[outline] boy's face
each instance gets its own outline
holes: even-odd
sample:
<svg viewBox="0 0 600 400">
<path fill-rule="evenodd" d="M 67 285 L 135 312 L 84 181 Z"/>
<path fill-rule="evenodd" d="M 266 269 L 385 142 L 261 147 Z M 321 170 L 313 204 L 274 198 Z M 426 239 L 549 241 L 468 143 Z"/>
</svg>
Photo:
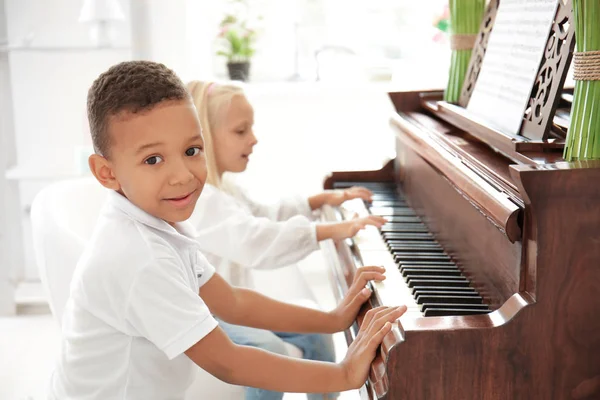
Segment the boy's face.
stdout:
<svg viewBox="0 0 600 400">
<path fill-rule="evenodd" d="M 245 97 L 241 95 L 237 95 L 233 97 L 229 107 L 223 113 L 215 129 L 213 136 L 214 145 L 217 167 L 220 173 L 227 172 L 241 172 L 246 169 L 249 161 L 249 156 L 252 152 L 253 148 L 257 141 L 253 131 L 254 115 L 253 109 Z"/>
<path fill-rule="evenodd" d="M 193 211 L 206 179 L 207 171 L 200 125 L 194 105 L 188 100 L 164 102 L 147 111 L 137 114 L 125 113 L 110 118 L 108 131 L 111 140 L 110 159 L 106 160 L 100 156 L 94 155 L 90 158 L 90 167 L 102 184 L 123 194 L 134 204 L 148 213 L 171 224 L 188 219 Z"/>
</svg>

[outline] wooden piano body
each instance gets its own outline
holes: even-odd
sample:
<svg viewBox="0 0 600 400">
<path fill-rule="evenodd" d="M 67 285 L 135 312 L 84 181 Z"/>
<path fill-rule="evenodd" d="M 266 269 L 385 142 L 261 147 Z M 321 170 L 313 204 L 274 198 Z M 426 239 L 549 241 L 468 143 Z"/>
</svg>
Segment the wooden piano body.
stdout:
<svg viewBox="0 0 600 400">
<path fill-rule="evenodd" d="M 380 399 L 433 400 L 600 399 L 600 162 L 565 163 L 550 139 L 544 143 L 499 137 L 470 118 L 463 117 L 459 108 L 435 101 L 442 93 L 390 93 L 397 112 L 391 121 L 396 139 L 397 156 L 379 171 L 335 172 L 324 182 L 327 189 L 344 182 L 395 182 L 408 203 L 490 306 L 491 312 L 481 315 L 426 317 L 408 312 L 384 340 L 362 393 Z M 370 238 L 325 245 L 325 250 L 333 268 L 337 294 L 341 296 L 364 260 L 369 250 L 362 244 Z M 376 286 L 371 301 L 362 311 L 380 305 L 393 305 L 395 296 L 406 292 L 401 278 L 389 279 Z M 323 214 L 326 220 L 342 219 L 339 210 L 328 207 Z M 398 274 L 396 264 L 386 263 L 387 275 Z M 351 341 L 355 331 L 349 330 L 346 337 Z"/>
</svg>

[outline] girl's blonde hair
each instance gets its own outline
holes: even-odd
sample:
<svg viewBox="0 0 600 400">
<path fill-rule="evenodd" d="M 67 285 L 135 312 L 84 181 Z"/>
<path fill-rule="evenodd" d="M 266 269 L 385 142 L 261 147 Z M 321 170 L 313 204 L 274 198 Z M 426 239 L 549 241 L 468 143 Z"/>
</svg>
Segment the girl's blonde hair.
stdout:
<svg viewBox="0 0 600 400">
<path fill-rule="evenodd" d="M 213 82 L 199 81 L 192 81 L 187 84 L 187 88 L 191 96 L 197 110 L 203 133 L 204 141 L 204 150 L 208 168 L 207 182 L 212 185 L 218 188 L 222 188 L 222 184 L 221 175 L 218 170 L 216 156 L 213 145 L 214 141 L 213 133 L 220 122 L 223 114 L 229 106 L 234 96 L 245 96 L 242 88 L 233 84 L 221 84 Z"/>
</svg>

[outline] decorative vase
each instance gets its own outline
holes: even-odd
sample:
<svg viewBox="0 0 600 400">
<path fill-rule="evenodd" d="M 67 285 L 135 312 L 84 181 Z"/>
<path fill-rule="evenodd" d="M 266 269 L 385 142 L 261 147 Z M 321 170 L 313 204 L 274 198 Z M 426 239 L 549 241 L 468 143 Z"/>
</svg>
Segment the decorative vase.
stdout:
<svg viewBox="0 0 600 400">
<path fill-rule="evenodd" d="M 450 0 L 449 4 L 450 8 L 451 48 L 452 49 L 451 62 L 447 87 L 444 93 L 444 100 L 450 103 L 458 103 L 465 77 L 467 71 L 480 24 L 483 18 L 485 6 L 485 0 Z"/>
<path fill-rule="evenodd" d="M 228 62 L 227 65 L 229 76 L 231 80 L 235 80 L 246 81 L 249 79 L 250 62 L 246 61 L 244 62 Z"/>
<path fill-rule="evenodd" d="M 569 127 L 564 152 L 565 161 L 592 160 L 600 159 L 600 28 L 597 23 L 600 15 L 600 1 L 575 0 L 573 4 L 574 8 L 574 22 L 576 42 L 576 51 L 573 57 L 575 86 Z"/>
</svg>

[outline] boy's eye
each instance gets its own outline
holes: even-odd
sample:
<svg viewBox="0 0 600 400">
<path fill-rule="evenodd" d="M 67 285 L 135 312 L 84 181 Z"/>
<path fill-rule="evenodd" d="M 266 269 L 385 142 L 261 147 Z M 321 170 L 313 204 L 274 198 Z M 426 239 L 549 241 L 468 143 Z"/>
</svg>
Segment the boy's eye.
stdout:
<svg viewBox="0 0 600 400">
<path fill-rule="evenodd" d="M 195 156 L 199 154 L 203 150 L 199 147 L 192 147 L 186 150 L 186 155 L 192 157 L 190 156 Z"/>
<path fill-rule="evenodd" d="M 155 165 L 163 161 L 163 159 L 159 156 L 152 156 L 150 157 L 144 161 L 147 164 L 151 165 Z"/>
</svg>

